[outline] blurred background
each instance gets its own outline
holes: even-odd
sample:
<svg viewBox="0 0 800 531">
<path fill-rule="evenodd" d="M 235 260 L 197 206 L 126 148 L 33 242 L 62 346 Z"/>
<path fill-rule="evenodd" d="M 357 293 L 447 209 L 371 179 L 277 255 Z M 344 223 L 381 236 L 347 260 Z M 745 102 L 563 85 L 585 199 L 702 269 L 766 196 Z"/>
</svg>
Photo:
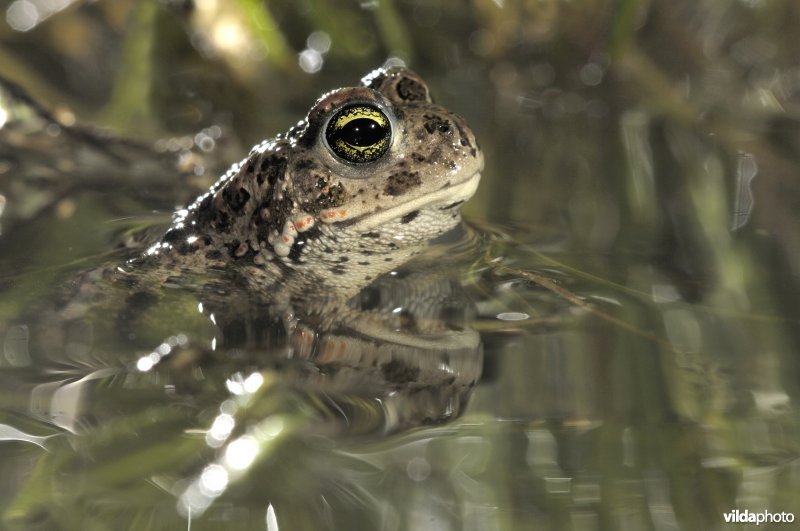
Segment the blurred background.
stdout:
<svg viewBox="0 0 800 531">
<path fill-rule="evenodd" d="M 323 91 L 356 83 L 366 72 L 385 64 L 406 64 L 426 79 L 435 100 L 467 118 L 487 159 L 480 190 L 464 209 L 472 228 L 488 237 L 487 257 L 473 268 L 487 365 L 468 412 L 452 431 L 416 434 L 390 443 L 406 449 L 400 458 L 384 446 L 357 450 L 407 478 L 403 487 L 389 481 L 374 496 L 398 490 L 404 510 L 374 509 L 385 529 L 727 529 L 721 514 L 735 508 L 800 513 L 800 434 L 797 423 L 800 377 L 800 3 L 795 0 L 137 0 L 15 0 L 0 2 L 0 75 L 11 83 L 0 92 L 0 121 L 7 133 L 0 156 L 0 272 L 64 264 L 102 249 L 116 229 L 105 222 L 123 216 L 168 218 L 172 209 L 192 199 L 254 144 L 294 125 Z M 0 316 L 14 315 L 33 291 L 48 289 L 39 278 L 14 283 L 0 306 Z M 408 464 L 422 458 L 434 484 L 419 482 Z M 61 221 L 43 232 L 41 219 Z M 541 277 L 557 285 L 543 290 Z"/>
</svg>

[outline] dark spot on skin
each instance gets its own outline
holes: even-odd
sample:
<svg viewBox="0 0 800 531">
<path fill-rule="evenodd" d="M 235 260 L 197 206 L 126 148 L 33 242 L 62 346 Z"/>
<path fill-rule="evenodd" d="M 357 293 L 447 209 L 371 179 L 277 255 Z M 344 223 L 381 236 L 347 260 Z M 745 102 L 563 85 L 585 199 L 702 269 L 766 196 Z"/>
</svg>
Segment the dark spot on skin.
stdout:
<svg viewBox="0 0 800 531">
<path fill-rule="evenodd" d="M 214 217 L 214 210 L 212 207 L 212 203 L 213 197 L 211 194 L 207 194 L 202 200 L 196 209 L 196 213 L 197 219 L 200 224 L 205 225 L 212 222 Z"/>
<path fill-rule="evenodd" d="M 371 280 L 372 277 L 368 275 L 364 277 L 364 280 L 368 281 Z"/>
<path fill-rule="evenodd" d="M 422 182 L 418 172 L 401 171 L 388 176 L 384 191 L 387 195 L 394 196 L 402 195 L 414 188 L 421 185 Z"/>
<path fill-rule="evenodd" d="M 370 265 L 370 262 L 364 261 L 359 261 L 361 262 L 357 262 L 357 264 L 362 266 L 366 266 Z"/>
<path fill-rule="evenodd" d="M 258 185 L 260 186 L 266 181 L 271 187 L 285 172 L 287 162 L 285 158 L 281 156 L 271 155 L 262 160 L 259 170 L 256 176 Z"/>
<path fill-rule="evenodd" d="M 224 188 L 222 192 L 223 200 L 228 204 L 232 211 L 237 212 L 241 211 L 244 206 L 250 198 L 250 193 L 244 188 L 240 184 L 238 188 L 232 185 Z"/>
<path fill-rule="evenodd" d="M 295 242 L 290 249 L 289 257 L 293 262 L 298 263 L 307 243 L 312 240 L 318 237 L 321 233 L 320 229 L 315 226 L 306 231 L 299 233 L 295 240 Z M 331 252 L 331 248 L 326 248 L 324 252 Z"/>
<path fill-rule="evenodd" d="M 343 266 L 337 265 L 332 267 L 328 270 L 335 275 L 344 275 L 346 271 L 346 270 Z"/>
<path fill-rule="evenodd" d="M 393 249 L 397 249 L 398 247 L 398 245 L 397 244 L 393 242 L 389 242 L 388 245 L 389 248 Z"/>
<path fill-rule="evenodd" d="M 162 241 L 166 243 L 172 244 L 176 243 L 180 241 L 185 241 L 186 237 L 186 232 L 182 229 L 171 228 L 163 235 Z"/>
<path fill-rule="evenodd" d="M 425 101 L 427 98 L 427 91 L 424 85 L 422 85 L 417 81 L 411 78 L 406 77 L 397 82 L 396 89 L 397 93 L 400 98 L 407 101 Z"/>
<path fill-rule="evenodd" d="M 456 121 L 455 123 L 461 137 L 460 142 L 462 146 L 470 148 L 470 154 L 474 159 L 477 155 L 477 146 L 473 146 L 469 141 L 469 137 L 464 130 L 460 124 Z"/>
<path fill-rule="evenodd" d="M 343 185 L 341 183 L 337 183 L 332 186 L 328 186 L 328 191 L 319 195 L 317 199 L 317 211 L 321 208 L 335 208 L 345 203 L 346 195 Z"/>
<path fill-rule="evenodd" d="M 420 163 L 425 161 L 427 159 L 422 155 L 416 152 L 412 154 L 412 158 L 413 158 L 415 162 L 419 162 Z"/>
<path fill-rule="evenodd" d="M 340 256 L 338 260 L 340 264 L 341 263 L 344 263 L 349 261 L 349 257 L 345 256 Z"/>
<path fill-rule="evenodd" d="M 376 238 L 374 239 L 380 238 L 381 234 L 378 232 L 371 231 L 366 233 L 361 234 L 362 239 L 363 238 Z"/>
<path fill-rule="evenodd" d="M 322 250 L 326 253 L 332 253 L 332 248 L 328 246 L 327 246 Z"/>
<path fill-rule="evenodd" d="M 392 260 L 392 258 L 391 257 L 388 257 L 384 258 L 384 261 L 387 262 L 391 262 Z"/>
<path fill-rule="evenodd" d="M 220 232 L 225 233 L 229 232 L 231 224 L 230 216 L 227 212 L 221 211 L 217 212 L 216 220 L 211 224 Z"/>
<path fill-rule="evenodd" d="M 401 217 L 400 222 L 402 224 L 407 224 L 413 221 L 419 214 L 419 210 L 415 210 Z"/>
<path fill-rule="evenodd" d="M 419 368 L 407 365 L 397 360 L 393 360 L 381 366 L 381 370 L 386 381 L 392 383 L 401 385 L 411 383 L 417 380 L 420 370 Z"/>
<path fill-rule="evenodd" d="M 298 238 L 294 243 L 290 249 L 288 257 L 295 263 L 299 263 L 301 255 L 305 245 L 305 241 Z"/>
<path fill-rule="evenodd" d="M 374 254 L 373 252 L 368 250 L 363 250 L 365 251 L 361 251 L 361 254 L 365 256 L 371 256 Z"/>
<path fill-rule="evenodd" d="M 427 113 L 423 115 L 425 121 L 423 125 L 425 129 L 429 134 L 433 134 L 435 130 L 441 133 L 452 133 L 450 122 L 437 115 Z"/>
</svg>

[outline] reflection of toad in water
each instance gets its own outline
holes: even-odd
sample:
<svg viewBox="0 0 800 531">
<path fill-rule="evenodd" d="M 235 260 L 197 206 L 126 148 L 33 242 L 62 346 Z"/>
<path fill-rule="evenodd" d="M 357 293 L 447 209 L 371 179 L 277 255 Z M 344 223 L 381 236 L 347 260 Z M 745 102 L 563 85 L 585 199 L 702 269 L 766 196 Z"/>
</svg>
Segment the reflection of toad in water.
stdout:
<svg viewBox="0 0 800 531">
<path fill-rule="evenodd" d="M 367 503 L 371 514 L 379 502 L 363 493 L 390 464 L 373 463 L 369 475 L 356 472 L 366 464 L 347 454 L 348 445 L 375 442 L 385 434 L 445 421 L 460 416 L 481 373 L 483 357 L 478 334 L 468 326 L 474 310 L 456 281 L 432 269 L 406 275 L 401 271 L 376 279 L 343 307 L 328 306 L 322 313 L 286 312 L 286 308 L 254 303 L 245 308 L 222 307 L 207 298 L 202 315 L 218 321 L 211 331 L 217 344 L 178 333 L 168 337 L 152 351 L 120 368 L 113 363 L 80 377 L 29 385 L 30 417 L 46 419 L 53 428 L 44 438 L 16 430 L 12 438 L 40 445 L 33 454 L 51 462 L 48 483 L 63 503 L 27 504 L 22 494 L 11 505 L 24 508 L 12 513 L 11 525 L 26 529 L 30 522 L 60 520 L 59 512 L 71 504 L 99 503 L 118 508 L 113 520 L 136 508 L 121 502 L 136 485 L 156 482 L 158 498 L 138 498 L 163 514 L 177 504 L 178 512 L 160 520 L 163 530 L 204 513 L 217 514 L 222 506 L 250 507 L 252 500 L 238 498 L 243 488 L 278 508 L 295 507 L 280 502 L 287 491 L 311 510 L 306 518 L 320 526 L 319 500 L 338 512 L 355 510 L 352 506 Z M 96 363 L 99 358 L 86 355 L 84 362 Z M 6 437 L 11 426 L 0 426 Z M 51 515 L 41 520 L 43 509 Z"/>
</svg>

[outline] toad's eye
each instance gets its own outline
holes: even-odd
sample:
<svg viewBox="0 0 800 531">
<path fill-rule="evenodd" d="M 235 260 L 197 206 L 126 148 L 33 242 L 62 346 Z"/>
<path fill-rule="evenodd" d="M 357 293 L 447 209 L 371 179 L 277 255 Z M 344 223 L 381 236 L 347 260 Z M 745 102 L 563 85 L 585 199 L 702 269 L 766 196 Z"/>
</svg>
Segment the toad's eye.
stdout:
<svg viewBox="0 0 800 531">
<path fill-rule="evenodd" d="M 391 142 L 391 127 L 389 119 L 378 107 L 367 104 L 353 104 L 340 109 L 329 122 L 325 133 L 327 142 L 332 151 L 339 157 L 351 163 L 365 163 L 377 160 L 386 152 Z"/>
</svg>

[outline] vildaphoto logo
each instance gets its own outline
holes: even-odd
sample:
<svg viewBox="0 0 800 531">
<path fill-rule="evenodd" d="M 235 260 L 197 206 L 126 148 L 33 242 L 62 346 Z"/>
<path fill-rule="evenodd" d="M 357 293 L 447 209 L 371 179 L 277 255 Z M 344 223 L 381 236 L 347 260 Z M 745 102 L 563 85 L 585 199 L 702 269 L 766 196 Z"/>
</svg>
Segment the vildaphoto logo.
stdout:
<svg viewBox="0 0 800 531">
<path fill-rule="evenodd" d="M 746 509 L 742 511 L 737 509 L 734 509 L 729 512 L 722 514 L 726 523 L 754 523 L 757 525 L 764 523 L 791 523 L 795 521 L 795 517 L 793 513 L 788 512 L 772 513 L 768 511 L 756 512 L 752 512 Z"/>
</svg>

